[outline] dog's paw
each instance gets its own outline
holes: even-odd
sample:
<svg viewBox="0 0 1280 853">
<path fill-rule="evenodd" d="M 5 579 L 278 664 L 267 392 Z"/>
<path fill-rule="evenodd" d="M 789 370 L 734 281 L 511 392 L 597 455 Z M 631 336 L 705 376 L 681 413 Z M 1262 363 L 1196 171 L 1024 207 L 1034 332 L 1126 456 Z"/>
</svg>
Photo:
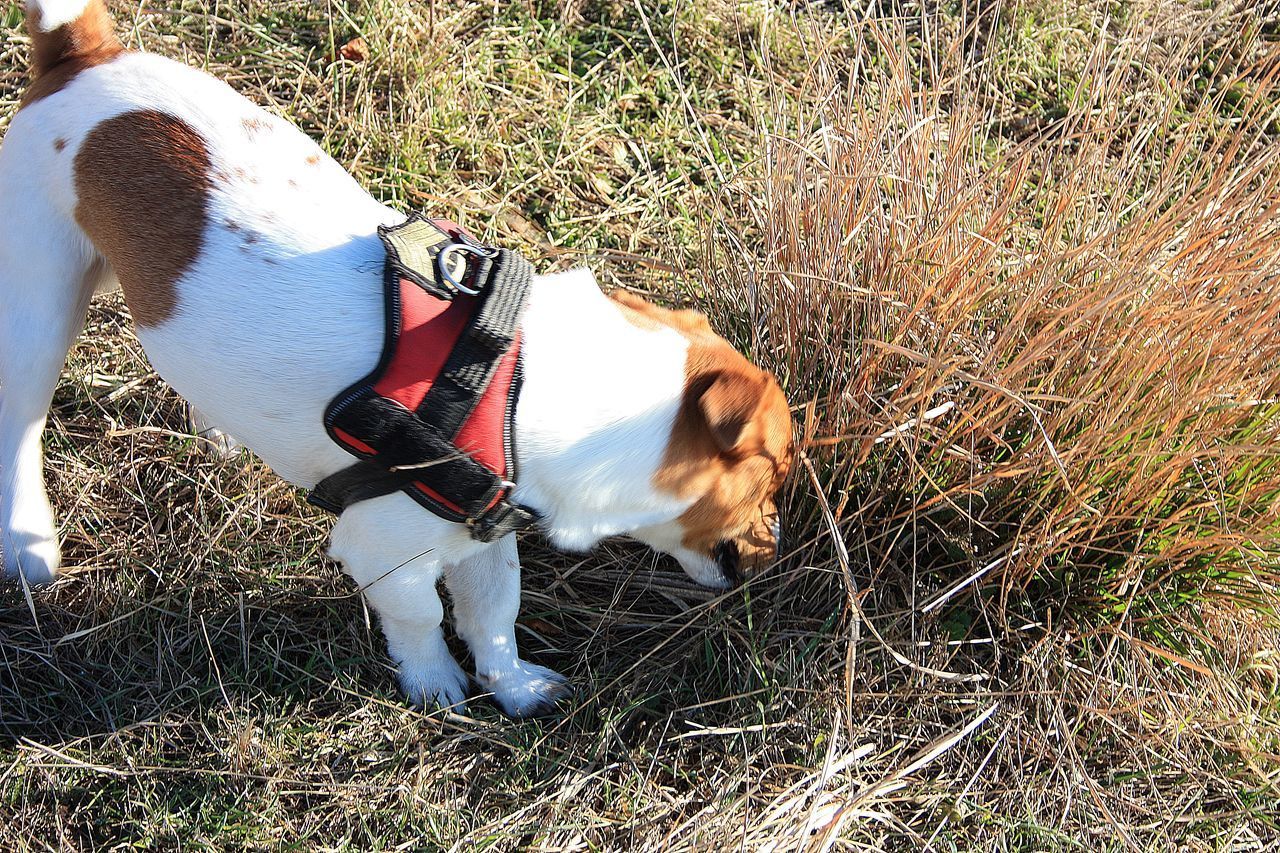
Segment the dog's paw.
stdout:
<svg viewBox="0 0 1280 853">
<path fill-rule="evenodd" d="M 516 718 L 525 718 L 547 715 L 556 711 L 560 702 L 572 695 L 572 687 L 564 676 L 550 669 L 518 659 L 513 666 L 497 674 L 477 674 L 477 679 L 486 690 L 492 692 L 494 700 L 507 715 Z"/>
<path fill-rule="evenodd" d="M 399 670 L 399 680 L 401 688 L 408 700 L 416 706 L 430 710 L 434 708 L 451 710 L 458 713 L 465 713 L 469 682 L 467 674 L 450 656 L 442 660 L 412 666 L 402 663 Z"/>
</svg>

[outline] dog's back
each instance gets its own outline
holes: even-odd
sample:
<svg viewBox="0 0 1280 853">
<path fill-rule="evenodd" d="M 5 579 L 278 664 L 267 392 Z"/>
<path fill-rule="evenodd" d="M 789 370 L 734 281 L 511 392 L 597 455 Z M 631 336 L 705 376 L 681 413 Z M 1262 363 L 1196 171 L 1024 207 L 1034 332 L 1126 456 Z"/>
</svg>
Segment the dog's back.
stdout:
<svg viewBox="0 0 1280 853">
<path fill-rule="evenodd" d="M 382 340 L 381 251 L 375 227 L 400 217 L 374 200 L 307 136 L 202 72 L 157 56 L 123 50 L 101 0 L 27 3 L 34 78 L 0 150 L 0 345 L 0 548 L 11 574 L 20 566 L 31 581 L 46 581 L 57 568 L 57 546 L 42 483 L 39 435 L 64 356 L 82 325 L 88 300 L 103 278 L 118 277 L 147 354 L 160 374 L 215 424 L 228 428 L 286 478 L 306 487 L 347 458 L 326 436 L 316 412 L 346 384 L 376 364 Z"/>
</svg>

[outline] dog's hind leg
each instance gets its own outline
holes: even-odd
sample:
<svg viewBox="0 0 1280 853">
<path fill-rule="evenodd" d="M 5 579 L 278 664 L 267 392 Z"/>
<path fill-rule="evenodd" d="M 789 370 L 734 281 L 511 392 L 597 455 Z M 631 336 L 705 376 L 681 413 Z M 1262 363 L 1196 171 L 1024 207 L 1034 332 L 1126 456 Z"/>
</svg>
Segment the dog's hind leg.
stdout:
<svg viewBox="0 0 1280 853">
<path fill-rule="evenodd" d="M 52 395 L 68 350 L 82 326 L 90 297 L 105 268 L 78 227 L 67 217 L 56 212 L 47 199 L 33 192 L 24 176 L 15 174 L 14 159 L 0 150 L 0 285 L 0 563 L 6 577 L 22 576 L 32 585 L 52 581 L 60 565 L 59 542 L 43 479 L 41 437 Z"/>
</svg>

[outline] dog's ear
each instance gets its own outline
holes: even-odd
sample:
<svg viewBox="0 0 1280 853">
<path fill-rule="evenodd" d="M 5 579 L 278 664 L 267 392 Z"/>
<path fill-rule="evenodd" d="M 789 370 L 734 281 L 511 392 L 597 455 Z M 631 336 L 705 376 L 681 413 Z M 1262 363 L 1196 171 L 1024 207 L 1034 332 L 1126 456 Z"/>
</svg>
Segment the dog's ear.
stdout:
<svg viewBox="0 0 1280 853">
<path fill-rule="evenodd" d="M 765 386 L 765 376 L 729 369 L 717 372 L 710 377 L 699 399 L 699 408 L 704 417 L 713 440 L 722 452 L 741 451 L 756 430 L 749 429 L 761 404 Z"/>
</svg>

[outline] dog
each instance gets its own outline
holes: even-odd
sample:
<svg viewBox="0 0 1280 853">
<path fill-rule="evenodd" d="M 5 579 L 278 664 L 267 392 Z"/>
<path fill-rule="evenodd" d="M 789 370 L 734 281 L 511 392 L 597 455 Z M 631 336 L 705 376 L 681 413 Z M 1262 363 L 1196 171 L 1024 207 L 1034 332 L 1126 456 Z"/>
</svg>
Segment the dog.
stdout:
<svg viewBox="0 0 1280 853">
<path fill-rule="evenodd" d="M 189 404 L 294 485 L 308 490 L 354 461 L 324 427 L 328 403 L 378 362 L 385 331 L 382 230 L 405 222 L 406 216 L 377 202 L 308 136 L 203 72 L 155 55 L 123 49 L 103 0 L 27 0 L 33 78 L 0 146 L 0 483 L 0 556 L 7 576 L 35 586 L 56 579 L 60 557 L 55 524 L 42 479 L 41 433 L 61 366 L 83 323 L 91 295 L 119 284 L 150 363 Z M 792 464 L 791 413 L 777 379 L 738 354 L 697 312 L 660 308 L 630 294 L 604 295 L 589 271 L 533 276 L 520 323 L 523 375 L 512 426 L 519 467 L 510 498 L 535 513 L 541 530 L 557 548 L 584 552 L 605 537 L 628 536 L 673 557 L 695 582 L 720 589 L 777 557 L 776 496 Z M 404 693 L 413 704 L 458 709 L 467 701 L 471 682 L 445 645 L 438 582 L 443 579 L 452 596 L 455 626 L 474 658 L 475 681 L 508 716 L 523 717 L 551 712 L 570 691 L 564 677 L 518 656 L 515 633 L 520 569 L 515 534 L 480 542 L 461 524 L 431 513 L 401 490 L 351 504 L 332 527 L 329 549 L 377 612 Z"/>
</svg>

